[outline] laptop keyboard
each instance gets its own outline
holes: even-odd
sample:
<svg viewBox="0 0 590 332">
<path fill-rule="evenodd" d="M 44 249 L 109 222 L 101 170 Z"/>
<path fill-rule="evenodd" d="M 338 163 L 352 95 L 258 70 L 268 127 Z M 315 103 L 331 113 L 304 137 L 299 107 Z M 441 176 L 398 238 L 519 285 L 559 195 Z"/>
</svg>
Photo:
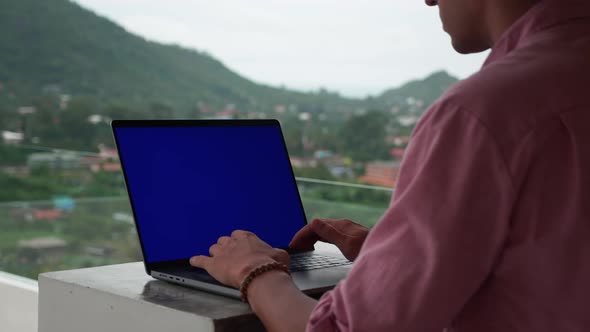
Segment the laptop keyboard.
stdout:
<svg viewBox="0 0 590 332">
<path fill-rule="evenodd" d="M 316 254 L 311 255 L 307 254 L 300 254 L 296 255 L 292 255 L 289 269 L 292 272 L 304 271 L 325 268 L 349 265 L 353 263 L 347 260 L 348 259 L 324 255 Z M 181 277 L 203 281 L 221 285 L 203 269 L 192 267 L 184 268 L 174 271 L 166 271 L 166 273 L 177 275 Z"/>
<path fill-rule="evenodd" d="M 343 266 L 352 264 L 353 263 L 344 258 L 341 258 L 323 255 L 313 254 L 315 255 L 295 255 L 291 256 L 291 261 L 288 269 L 292 272 L 303 271 L 332 267 Z"/>
</svg>

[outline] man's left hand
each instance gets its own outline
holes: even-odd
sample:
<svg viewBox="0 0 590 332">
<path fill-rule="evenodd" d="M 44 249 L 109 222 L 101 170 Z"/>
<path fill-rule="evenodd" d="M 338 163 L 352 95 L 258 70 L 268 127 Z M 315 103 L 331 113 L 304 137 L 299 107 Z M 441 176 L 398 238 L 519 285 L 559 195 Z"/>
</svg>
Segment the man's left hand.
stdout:
<svg viewBox="0 0 590 332">
<path fill-rule="evenodd" d="M 239 288 L 241 283 L 251 271 L 260 266 L 268 263 L 279 262 L 288 266 L 290 261 L 288 253 L 283 250 L 273 248 L 260 239 L 254 233 L 239 230 L 232 232 L 231 237 L 225 236 L 221 237 L 216 244 L 212 245 L 209 250 L 210 256 L 195 256 L 190 259 L 190 265 L 205 269 L 211 275 L 220 282 L 231 287 Z"/>
</svg>

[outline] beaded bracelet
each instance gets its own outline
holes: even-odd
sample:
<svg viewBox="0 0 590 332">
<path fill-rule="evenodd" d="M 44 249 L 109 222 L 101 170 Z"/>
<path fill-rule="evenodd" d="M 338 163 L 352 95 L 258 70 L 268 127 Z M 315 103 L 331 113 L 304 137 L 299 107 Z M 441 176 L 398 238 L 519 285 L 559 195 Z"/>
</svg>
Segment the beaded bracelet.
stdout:
<svg viewBox="0 0 590 332">
<path fill-rule="evenodd" d="M 277 270 L 285 272 L 290 275 L 290 272 L 287 266 L 284 264 L 276 262 L 264 264 L 256 268 L 249 273 L 242 282 L 239 289 L 241 294 L 241 300 L 246 303 L 248 303 L 247 290 L 252 281 L 257 277 L 265 273 L 270 271 Z"/>
</svg>

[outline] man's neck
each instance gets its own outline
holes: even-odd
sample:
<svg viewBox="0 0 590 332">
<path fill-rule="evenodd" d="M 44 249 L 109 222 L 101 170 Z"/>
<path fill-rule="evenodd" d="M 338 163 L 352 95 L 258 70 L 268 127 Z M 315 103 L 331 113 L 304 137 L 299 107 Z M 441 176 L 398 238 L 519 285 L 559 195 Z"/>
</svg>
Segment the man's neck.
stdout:
<svg viewBox="0 0 590 332">
<path fill-rule="evenodd" d="M 488 32 L 490 47 L 493 47 L 500 39 L 504 33 L 521 17 L 529 11 L 533 6 L 539 2 L 539 0 L 521 0 L 517 1 L 511 0 L 500 0 L 498 1 L 488 1 L 487 16 L 488 28 Z"/>
</svg>

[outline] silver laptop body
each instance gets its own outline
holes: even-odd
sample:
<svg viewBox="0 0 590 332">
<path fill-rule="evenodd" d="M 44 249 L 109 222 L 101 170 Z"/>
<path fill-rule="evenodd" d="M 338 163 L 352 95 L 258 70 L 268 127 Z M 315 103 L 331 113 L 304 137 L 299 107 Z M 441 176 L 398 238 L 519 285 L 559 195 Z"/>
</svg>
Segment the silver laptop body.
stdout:
<svg viewBox="0 0 590 332">
<path fill-rule="evenodd" d="M 239 299 L 240 295 L 238 290 L 219 283 L 204 270 L 192 267 L 188 263 L 188 253 L 177 257 L 172 256 L 165 259 L 150 259 L 150 256 L 161 256 L 160 253 L 168 251 L 167 246 L 159 244 L 160 239 L 147 231 L 152 227 L 165 227 L 160 224 L 153 226 L 154 221 L 150 219 L 153 214 L 162 212 L 154 206 L 160 193 L 152 194 L 144 199 L 146 189 L 142 187 L 145 183 L 179 173 L 174 170 L 158 172 L 158 166 L 151 166 L 162 162 L 161 155 L 165 155 L 177 144 L 184 144 L 182 140 L 175 141 L 173 137 L 175 130 L 180 130 L 184 134 L 192 130 L 196 132 L 207 131 L 216 136 L 214 128 L 240 128 L 236 132 L 242 133 L 247 137 L 250 130 L 274 130 L 279 132 L 270 140 L 260 140 L 256 146 L 257 151 L 264 148 L 265 144 L 279 144 L 284 151 L 277 153 L 286 156 L 286 161 L 279 161 L 287 175 L 283 180 L 289 186 L 294 186 L 292 200 L 290 207 L 297 209 L 299 205 L 303 217 L 292 221 L 282 227 L 291 229 L 290 237 L 295 229 L 303 227 L 306 222 L 303 207 L 287 152 L 279 122 L 275 120 L 116 120 L 111 123 L 122 166 L 128 193 L 142 250 L 146 272 L 154 278 L 165 281 Z M 313 296 L 318 296 L 332 288 L 347 275 L 353 265 L 338 252 L 321 247 L 307 252 L 290 252 L 292 263 L 290 267 L 293 281 L 302 292 Z M 213 234 L 197 244 L 203 248 L 216 242 L 218 237 L 229 234 Z M 165 233 L 177 234 L 180 239 L 184 236 L 182 226 L 175 230 L 175 226 L 173 221 Z M 141 154 L 147 143 L 157 146 L 154 152 L 147 151 Z M 162 190 L 160 199 L 165 201 L 170 190 Z M 167 146 L 162 147 L 158 154 L 157 147 L 161 140 L 166 141 Z M 211 156 L 203 157 L 204 162 L 213 162 Z M 152 167 L 151 173 L 145 172 L 144 165 Z M 242 224 L 234 227 L 242 229 L 249 228 Z M 184 179 L 191 181 L 189 173 Z M 179 246 L 187 246 L 187 243 L 180 243 Z M 241 141 L 237 135 L 235 142 Z M 178 151 L 187 151 L 185 147 Z M 162 203 L 165 210 L 166 205 Z"/>
</svg>

